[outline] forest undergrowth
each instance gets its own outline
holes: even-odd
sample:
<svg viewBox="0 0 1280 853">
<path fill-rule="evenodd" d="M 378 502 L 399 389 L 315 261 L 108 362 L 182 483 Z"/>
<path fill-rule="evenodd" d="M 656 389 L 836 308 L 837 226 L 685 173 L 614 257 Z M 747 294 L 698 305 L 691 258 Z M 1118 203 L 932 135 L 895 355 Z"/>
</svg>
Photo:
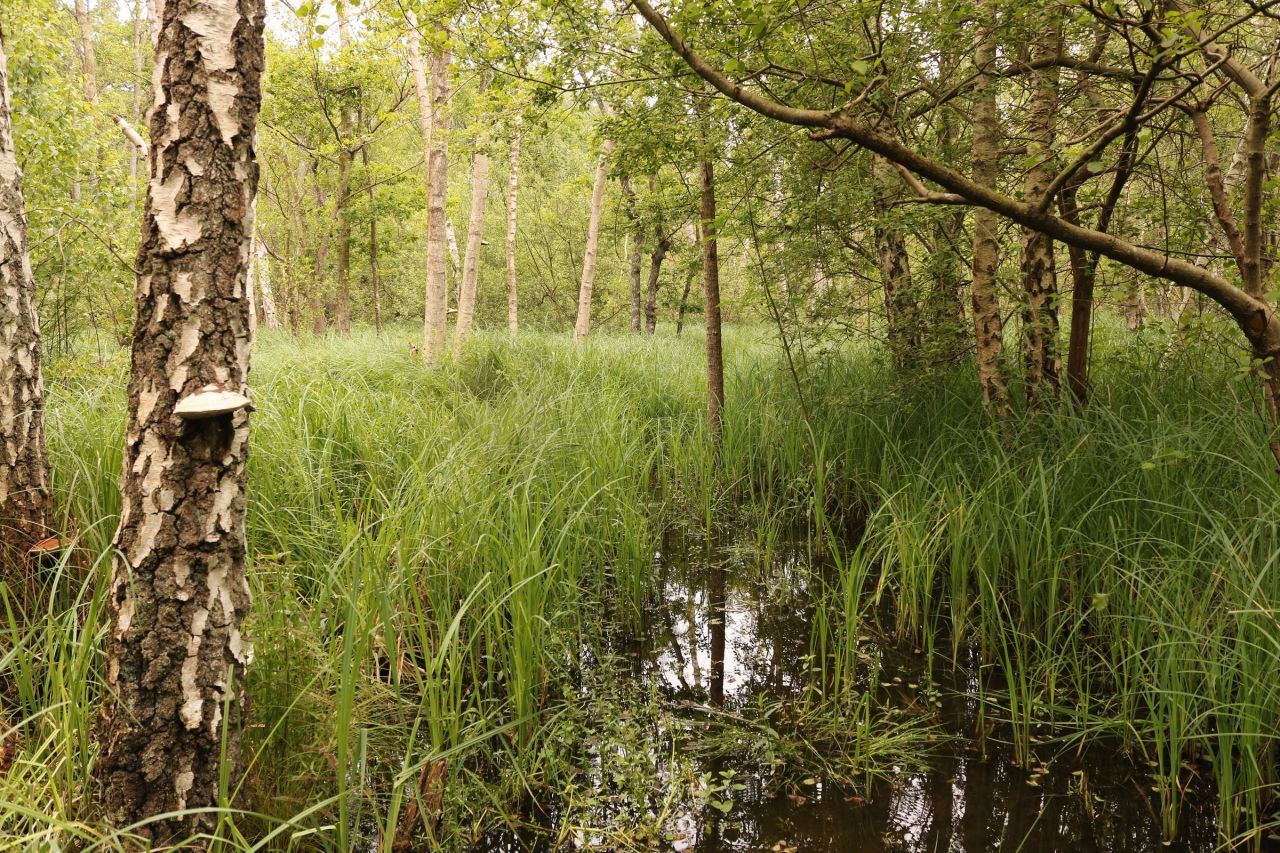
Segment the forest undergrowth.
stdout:
<svg viewBox="0 0 1280 853">
<path fill-rule="evenodd" d="M 859 638 L 870 632 L 922 650 L 939 673 L 970 652 L 982 661 L 983 736 L 1009 738 L 1026 764 L 1047 741 L 1060 751 L 1118 747 L 1153 768 L 1166 836 L 1174 837 L 1183 794 L 1198 780 L 1212 780 L 1222 842 L 1257 847 L 1277 831 L 1280 639 L 1280 480 L 1265 449 L 1254 384 L 1188 347 L 1171 352 L 1158 334 L 1114 339 L 1101 330 L 1091 405 L 1019 419 L 1003 433 L 987 423 L 967 364 L 904 388 L 872 347 L 848 346 L 791 374 L 768 333 L 730 329 L 723 448 L 713 456 L 706 439 L 702 338 L 598 336 L 579 350 L 563 335 L 481 333 L 455 362 L 433 369 L 413 360 L 399 335 L 305 340 L 266 334 L 256 347 L 248 525 L 254 605 L 246 626 L 254 647 L 243 777 L 225 779 L 215 850 L 393 849 L 398 839 L 463 850 L 487 831 L 553 808 L 560 840 L 599 838 L 613 850 L 659 843 L 677 791 L 698 791 L 707 809 L 732 808 L 733 785 L 701 778 L 676 743 L 654 737 L 666 708 L 653 689 L 608 666 L 617 632 L 639 624 L 655 593 L 656 553 L 664 531 L 744 530 L 752 565 L 765 566 L 797 524 L 826 566 L 808 638 L 810 681 L 788 731 L 771 725 L 777 754 L 799 775 L 815 772 L 796 740 L 825 744 L 823 774 L 854 785 L 928 751 L 928 715 L 904 726 L 869 700 Z M 57 497 L 78 549 L 44 570 L 41 604 L 25 621 L 10 608 L 0 640 L 5 746 L 0 788 L 0 849 L 132 849 L 127 836 L 109 834 L 98 814 L 93 769 L 110 540 L 117 519 L 126 367 L 123 353 L 103 361 L 63 361 L 50 368 L 49 433 Z M 613 747 L 608 802 L 583 777 Z"/>
</svg>

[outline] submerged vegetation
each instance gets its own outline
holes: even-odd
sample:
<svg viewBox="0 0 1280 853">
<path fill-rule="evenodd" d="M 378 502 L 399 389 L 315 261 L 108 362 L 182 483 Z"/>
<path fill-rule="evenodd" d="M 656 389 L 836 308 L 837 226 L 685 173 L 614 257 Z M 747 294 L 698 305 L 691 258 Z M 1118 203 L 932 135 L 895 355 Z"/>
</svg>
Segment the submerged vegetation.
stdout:
<svg viewBox="0 0 1280 853">
<path fill-rule="evenodd" d="M 1039 413 L 998 432 L 988 428 L 968 371 L 920 386 L 893 385 L 873 349 L 848 347 L 803 375 L 808 421 L 796 417 L 796 386 L 766 334 L 731 329 L 727 409 L 718 468 L 704 436 L 700 339 L 602 337 L 580 350 L 563 336 L 482 334 L 462 357 L 438 369 L 409 360 L 395 338 L 358 332 L 345 342 L 262 339 L 255 364 L 258 409 L 248 519 L 254 607 L 247 622 L 255 648 L 242 782 L 228 779 L 219 808 L 219 849 L 386 849 L 411 838 L 455 850 L 522 826 L 528 839 L 630 850 L 694 838 L 762 783 L 803 803 L 816 778 L 851 800 L 873 796 L 875 780 L 927 761 L 954 736 L 983 749 L 998 742 L 1026 771 L 1102 749 L 1149 769 L 1161 832 L 1172 840 L 1190 799 L 1215 794 L 1219 840 L 1257 843 L 1273 832 L 1280 697 L 1279 483 L 1238 447 L 1265 449 L 1241 374 L 1134 368 L 1162 344 L 1136 343 L 1106 362 L 1088 410 Z M 99 365 L 57 364 L 48 411 L 56 496 L 81 529 L 78 549 L 43 574 L 45 603 L 24 625 L 11 611 L 0 669 L 17 694 L 4 712 L 21 737 L 0 784 L 0 834 L 12 848 L 129 848 L 126 836 L 105 835 L 95 811 L 90 715 L 103 687 L 99 648 L 124 409 L 102 375 L 121 373 L 122 359 Z M 787 624 L 786 677 L 738 694 L 731 683 L 723 706 L 655 677 L 651 650 L 679 632 L 661 619 L 716 594 L 699 569 L 673 594 L 674 552 L 698 565 L 732 565 L 732 584 L 763 584 L 763 600 L 808 602 Z M 903 702 L 878 689 L 879 649 L 920 650 L 923 701 Z M 940 694 L 958 690 L 979 709 L 970 731 L 945 731 Z"/>
</svg>

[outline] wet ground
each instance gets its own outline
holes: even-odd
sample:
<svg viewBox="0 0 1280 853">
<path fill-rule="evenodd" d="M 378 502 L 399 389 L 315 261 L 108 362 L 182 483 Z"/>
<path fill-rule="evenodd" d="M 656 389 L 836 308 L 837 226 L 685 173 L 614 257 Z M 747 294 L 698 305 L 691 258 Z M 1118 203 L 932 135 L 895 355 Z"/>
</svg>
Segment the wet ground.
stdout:
<svg viewBox="0 0 1280 853">
<path fill-rule="evenodd" d="M 987 723 L 982 750 L 977 749 L 976 661 L 965 661 L 928 680 L 923 657 L 866 636 L 861 650 L 868 663 L 868 688 L 883 706 L 903 712 L 903 720 L 926 718 L 940 729 L 942 743 L 927 760 L 865 785 L 835 785 L 819 777 L 785 781 L 745 746 L 740 760 L 729 750 L 689 759 L 713 787 L 726 780 L 721 809 L 711 797 L 664 796 L 661 787 L 678 784 L 673 761 L 653 746 L 648 810 L 660 802 L 674 802 L 657 839 L 635 839 L 634 848 L 696 851 L 812 851 L 816 853 L 1035 851 L 1042 853 L 1137 853 L 1141 851 L 1209 852 L 1216 847 L 1215 803 L 1193 792 L 1184 800 L 1177 842 L 1162 845 L 1157 801 L 1150 776 L 1126 757 L 1097 747 L 1082 755 L 1061 755 L 1062 749 L 1045 746 L 1029 768 L 1019 767 L 997 724 Z M 743 719 L 743 744 L 751 740 L 751 709 L 786 706 L 810 683 L 808 650 L 814 605 L 809 590 L 815 576 L 802 549 L 782 549 L 769 566 L 762 567 L 748 550 L 719 549 L 709 553 L 703 543 L 669 538 L 659 559 L 662 596 L 649 611 L 644 629 L 621 642 L 621 657 L 634 682 L 651 685 L 676 722 L 663 725 L 688 732 L 713 721 Z M 560 833 L 568 849 L 632 849 L 632 845 L 604 832 Z M 477 850 L 489 852 L 551 848 L 537 833 L 522 838 L 506 834 L 488 836 Z M 590 780 L 607 780 L 607 754 L 586 774 Z M 544 816 L 539 822 L 554 825 L 556 818 Z M 689 740 L 675 736 L 676 750 Z"/>
</svg>

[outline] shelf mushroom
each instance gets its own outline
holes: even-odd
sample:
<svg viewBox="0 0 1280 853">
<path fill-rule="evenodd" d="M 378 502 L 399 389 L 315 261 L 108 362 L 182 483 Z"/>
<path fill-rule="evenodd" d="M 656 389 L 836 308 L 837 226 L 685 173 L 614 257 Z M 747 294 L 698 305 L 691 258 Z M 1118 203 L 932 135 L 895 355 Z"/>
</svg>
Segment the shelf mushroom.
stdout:
<svg viewBox="0 0 1280 853">
<path fill-rule="evenodd" d="M 55 556 L 63 550 L 70 542 L 56 535 L 42 539 L 31 546 L 28 550 L 28 554 L 37 558 L 44 558 Z"/>
<path fill-rule="evenodd" d="M 201 420 L 230 414 L 243 409 L 251 409 L 252 405 L 250 399 L 242 394 L 227 390 L 219 385 L 209 384 L 198 391 L 181 398 L 174 408 L 174 414 L 186 420 Z"/>
</svg>

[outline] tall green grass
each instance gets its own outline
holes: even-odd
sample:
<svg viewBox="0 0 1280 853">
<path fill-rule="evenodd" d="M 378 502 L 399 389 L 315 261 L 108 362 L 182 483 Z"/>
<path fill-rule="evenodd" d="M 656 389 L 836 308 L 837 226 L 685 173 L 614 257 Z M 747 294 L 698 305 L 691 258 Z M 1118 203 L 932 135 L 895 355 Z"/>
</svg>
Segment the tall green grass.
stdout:
<svg viewBox="0 0 1280 853">
<path fill-rule="evenodd" d="M 944 376 L 931 387 L 899 388 L 873 363 L 855 358 L 838 363 L 836 384 L 850 389 L 841 418 L 825 417 L 822 432 L 855 496 L 870 512 L 856 555 L 873 581 L 863 588 L 891 603 L 886 630 L 937 655 L 936 665 L 959 659 L 962 646 L 977 647 L 1017 755 L 1029 762 L 1034 732 L 1047 726 L 1063 745 L 1121 746 L 1152 765 L 1164 833 L 1173 840 L 1183 793 L 1196 777 L 1211 777 L 1219 797 L 1219 829 L 1225 842 L 1254 848 L 1275 831 L 1280 731 L 1280 488 L 1248 377 L 1207 357 L 1162 367 L 1141 347 L 1126 351 L 1111 344 L 1097 354 L 1091 406 L 1022 419 L 1008 436 L 988 427 L 973 402 L 978 396 L 967 377 Z M 846 630 L 824 640 L 828 647 L 851 649 L 866 603 L 845 593 L 831 603 L 846 613 Z"/>
<path fill-rule="evenodd" d="M 1261 839 L 1274 812 L 1280 715 L 1279 478 L 1271 473 L 1245 377 L 1196 364 L 1160 368 L 1150 353 L 1103 343 L 1089 409 L 1039 415 L 1003 434 L 987 424 L 967 369 L 909 384 L 896 382 L 877 353 L 854 348 L 803 369 L 808 423 L 770 337 L 740 328 L 729 335 L 728 409 L 718 463 L 706 444 L 701 343 L 698 339 L 603 337 L 578 350 L 564 336 L 480 334 L 461 358 L 438 369 L 411 361 L 399 336 L 302 341 L 267 335 L 255 351 L 249 522 L 255 663 L 247 676 L 252 700 L 243 779 L 229 780 L 220 849 L 336 849 L 390 839 L 425 766 L 449 757 L 439 843 L 456 848 L 528 799 L 572 784 L 581 678 L 610 623 L 633 623 L 655 587 L 654 553 L 663 528 L 680 523 L 698 529 L 731 514 L 750 523 L 759 552 L 769 554 L 792 519 L 806 519 L 813 550 L 837 568 L 811 629 L 815 682 L 837 706 L 860 708 L 857 637 L 872 622 L 931 653 L 938 669 L 974 645 L 996 675 L 989 687 L 1024 758 L 1038 725 L 1051 722 L 1061 743 L 1115 742 L 1154 763 L 1169 833 L 1173 831 L 1190 760 L 1216 780 L 1224 838 Z M 94 709 L 100 698 L 100 613 L 116 512 L 125 364 L 119 356 L 106 365 L 60 365 L 51 382 L 50 439 L 60 506 L 78 525 L 88 572 L 69 567 L 46 578 L 47 603 L 26 626 L 0 636 L 5 721 L 21 732 L 22 750 L 0 784 L 0 846 L 49 845 L 128 848 L 99 821 L 92 778 Z"/>
</svg>

